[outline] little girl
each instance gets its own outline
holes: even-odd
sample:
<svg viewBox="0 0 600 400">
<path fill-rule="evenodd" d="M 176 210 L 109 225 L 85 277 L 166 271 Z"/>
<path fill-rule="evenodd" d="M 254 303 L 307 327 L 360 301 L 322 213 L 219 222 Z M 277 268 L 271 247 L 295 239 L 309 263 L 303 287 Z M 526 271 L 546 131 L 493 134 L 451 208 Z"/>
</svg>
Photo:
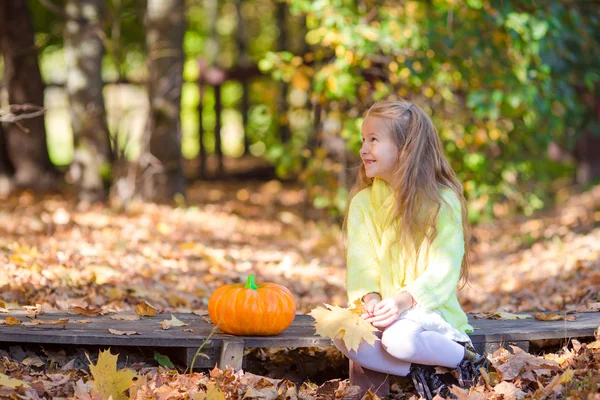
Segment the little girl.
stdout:
<svg viewBox="0 0 600 400">
<path fill-rule="evenodd" d="M 429 399 L 446 389 L 430 365 L 458 368 L 461 384 L 474 378 L 473 362 L 478 363 L 483 359 L 473 351 L 467 333 L 473 332 L 455 294 L 460 278 L 467 279 L 468 257 L 468 228 L 466 207 L 461 185 L 444 154 L 438 134 L 431 120 L 421 108 L 407 101 L 380 101 L 371 107 L 362 126 L 361 166 L 356 182 L 351 192 L 346 224 L 348 239 L 347 270 L 347 291 L 349 303 L 361 298 L 366 312 L 362 318 L 382 331 L 381 340 L 372 345 L 363 342 L 357 351 L 348 351 L 341 340 L 334 340 L 335 344 L 348 358 L 368 369 L 400 376 L 411 376 L 420 395 Z"/>
</svg>

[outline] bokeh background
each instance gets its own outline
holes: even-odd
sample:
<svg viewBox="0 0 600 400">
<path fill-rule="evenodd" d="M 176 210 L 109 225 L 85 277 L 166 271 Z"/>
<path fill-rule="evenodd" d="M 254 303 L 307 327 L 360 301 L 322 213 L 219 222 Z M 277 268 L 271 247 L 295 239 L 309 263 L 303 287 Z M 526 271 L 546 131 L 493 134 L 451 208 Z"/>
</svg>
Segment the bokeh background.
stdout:
<svg viewBox="0 0 600 400">
<path fill-rule="evenodd" d="M 574 186 L 586 188 L 600 177 L 599 22 L 596 1 L 470 1 L 300 0 L 147 0 L 30 0 L 2 2 L 2 51 L 4 63 L 0 62 L 2 118 L 5 122 L 0 141 L 3 193 L 16 188 L 60 188 L 65 180 L 84 201 L 106 200 L 125 205 L 138 195 L 152 200 L 169 200 L 196 182 L 229 179 L 274 179 L 301 183 L 306 204 L 335 217 L 343 212 L 358 159 L 359 131 L 364 111 L 376 100 L 401 97 L 419 104 L 434 118 L 447 154 L 464 185 L 472 223 L 519 214 L 527 215 L 570 198 Z M 11 116 L 27 114 L 19 103 L 45 107 L 44 115 L 9 123 Z"/>
</svg>

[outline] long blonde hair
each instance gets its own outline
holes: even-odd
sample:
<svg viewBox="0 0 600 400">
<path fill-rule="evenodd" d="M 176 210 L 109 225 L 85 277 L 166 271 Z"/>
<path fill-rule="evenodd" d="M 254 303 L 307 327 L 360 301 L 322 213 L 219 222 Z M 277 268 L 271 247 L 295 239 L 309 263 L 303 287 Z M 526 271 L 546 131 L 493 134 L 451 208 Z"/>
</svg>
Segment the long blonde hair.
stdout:
<svg viewBox="0 0 600 400">
<path fill-rule="evenodd" d="M 418 259 L 421 239 L 427 238 L 430 246 L 438 235 L 436 223 L 443 199 L 440 192 L 440 187 L 447 187 L 455 193 L 461 203 L 462 215 L 462 224 L 465 241 L 465 251 L 461 267 L 460 279 L 467 283 L 470 260 L 470 228 L 468 222 L 466 203 L 462 185 L 444 154 L 442 145 L 438 132 L 428 115 L 417 105 L 407 101 L 400 101 L 379 101 L 372 105 L 365 116 L 386 119 L 395 144 L 399 147 L 398 158 L 390 187 L 394 187 L 396 198 L 395 219 L 403 222 L 397 225 L 400 230 L 399 237 L 410 242 L 416 250 Z M 350 191 L 348 205 L 356 194 L 373 183 L 373 179 L 366 177 L 365 165 L 361 162 L 355 183 Z M 423 212 L 423 207 L 435 209 L 435 213 Z"/>
</svg>

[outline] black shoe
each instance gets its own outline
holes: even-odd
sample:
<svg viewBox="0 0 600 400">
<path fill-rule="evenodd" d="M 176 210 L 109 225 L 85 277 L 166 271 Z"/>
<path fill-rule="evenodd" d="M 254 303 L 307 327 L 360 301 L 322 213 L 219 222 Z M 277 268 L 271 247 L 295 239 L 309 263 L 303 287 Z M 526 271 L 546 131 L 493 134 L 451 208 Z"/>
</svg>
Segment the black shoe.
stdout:
<svg viewBox="0 0 600 400">
<path fill-rule="evenodd" d="M 461 387 L 468 390 L 470 388 L 477 385 L 481 375 L 480 368 L 488 369 L 488 362 L 486 357 L 478 354 L 472 346 L 468 343 L 459 343 L 465 347 L 465 356 L 457 367 L 458 379 Z"/>
<path fill-rule="evenodd" d="M 432 400 L 437 394 L 445 398 L 449 397 L 456 398 L 451 394 L 450 389 L 452 383 L 448 384 L 445 380 L 443 375 L 437 374 L 435 371 L 435 367 L 412 363 L 410 370 L 410 376 L 417 391 L 420 397 L 428 400 Z"/>
<path fill-rule="evenodd" d="M 433 396 L 432 395 L 427 381 L 427 377 L 431 373 L 427 370 L 432 367 L 412 363 L 410 369 L 410 376 L 413 382 L 415 388 L 420 397 L 428 400 L 432 400 Z"/>
</svg>

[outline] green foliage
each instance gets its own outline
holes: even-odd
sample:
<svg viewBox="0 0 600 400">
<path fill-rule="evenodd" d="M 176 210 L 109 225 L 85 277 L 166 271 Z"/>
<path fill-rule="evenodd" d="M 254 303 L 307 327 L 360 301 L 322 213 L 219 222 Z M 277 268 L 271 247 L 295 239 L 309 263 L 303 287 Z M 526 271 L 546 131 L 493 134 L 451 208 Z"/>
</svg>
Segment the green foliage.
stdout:
<svg viewBox="0 0 600 400">
<path fill-rule="evenodd" d="M 167 367 L 173 369 L 175 368 L 174 364 L 171 361 L 169 357 L 160 353 L 156 351 L 154 351 L 154 358 L 160 366 Z"/>
<path fill-rule="evenodd" d="M 356 153 L 360 145 L 358 135 L 362 113 L 374 101 L 389 97 L 403 97 L 418 103 L 431 115 L 440 133 L 446 152 L 465 187 L 466 197 L 473 199 L 470 218 L 475 221 L 502 215 L 507 211 L 497 204 L 506 204 L 509 211 L 530 214 L 552 200 L 553 181 L 574 175 L 574 166 L 557 163 L 547 158 L 547 147 L 551 140 L 566 148 L 572 147 L 579 135 L 588 129 L 599 129 L 593 125 L 592 110 L 582 99 L 586 96 L 597 96 L 600 65 L 598 41 L 593 39 L 600 34 L 600 24 L 597 15 L 559 2 L 540 3 L 496 2 L 486 0 L 415 2 L 379 2 L 379 8 L 368 1 L 357 7 L 355 2 L 339 0 L 290 0 L 292 12 L 306 15 L 306 42 L 312 46 L 312 51 L 302 57 L 291 52 L 267 53 L 259 65 L 275 78 L 309 89 L 308 97 L 327 111 L 325 123 L 337 123 L 338 129 L 322 135 L 335 135 L 345 140 L 349 149 Z M 302 175 L 309 185 L 329 188 L 329 197 L 317 192 L 314 198 L 316 205 L 329 205 L 343 189 L 335 163 L 325 163 L 315 155 Z"/>
<path fill-rule="evenodd" d="M 282 178 L 300 177 L 315 205 L 339 214 L 344 210 L 360 143 L 360 128 L 364 111 L 376 100 L 401 97 L 418 103 L 433 119 L 443 141 L 444 148 L 466 191 L 472 221 L 503 216 L 510 212 L 532 213 L 551 202 L 558 183 L 573 177 L 575 165 L 554 162 L 546 157 L 549 142 L 570 150 L 584 131 L 600 132 L 593 104 L 599 96 L 600 65 L 599 52 L 600 19 L 587 2 L 469 0 L 465 2 L 445 0 L 399 2 L 390 0 L 286 0 L 291 15 L 286 16 L 287 49 L 276 51 L 279 33 L 275 16 L 278 3 L 271 0 L 244 1 L 242 5 L 243 26 L 250 60 L 271 77 L 255 79 L 250 83 L 250 112 L 247 130 L 251 154 L 271 160 Z M 102 28 L 106 54 L 103 71 L 106 79 L 144 80 L 147 74 L 142 2 L 135 0 L 112 0 L 106 3 L 106 13 Z M 182 102 L 183 155 L 188 159 L 198 156 L 198 57 L 210 59 L 211 23 L 203 0 L 187 0 L 187 29 L 183 43 L 186 56 Z M 65 21 L 38 1 L 28 0 L 33 17 L 44 80 L 60 82 L 64 61 L 62 42 Z M 219 47 L 214 63 L 227 69 L 240 61 L 235 38 L 237 23 L 235 1 L 219 2 L 218 19 L 214 21 Z M 222 89 L 224 130 L 237 132 L 224 142 L 226 155 L 238 156 L 241 150 L 241 83 L 228 82 Z M 65 110 L 46 117 L 50 123 L 49 140 L 53 159 L 64 165 L 71 156 L 66 147 L 68 131 L 61 128 Z M 204 143 L 209 153 L 214 151 L 214 92 L 207 87 L 203 103 Z M 281 116 L 277 102 L 280 82 L 288 84 L 288 112 Z M 281 140 L 281 127 L 290 127 L 290 141 Z M 52 1 L 61 10 L 66 0 Z"/>
</svg>

